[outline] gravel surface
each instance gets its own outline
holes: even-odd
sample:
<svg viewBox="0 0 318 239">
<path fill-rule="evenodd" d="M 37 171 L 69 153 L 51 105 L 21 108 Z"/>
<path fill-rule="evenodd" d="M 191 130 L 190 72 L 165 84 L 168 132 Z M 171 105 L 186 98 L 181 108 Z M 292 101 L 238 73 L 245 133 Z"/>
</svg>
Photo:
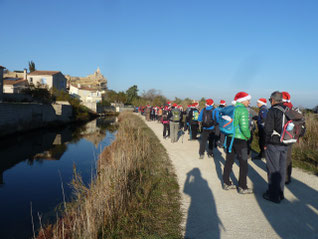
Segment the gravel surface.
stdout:
<svg viewBox="0 0 318 239">
<path fill-rule="evenodd" d="M 279 205 L 262 199 L 262 194 L 267 190 L 267 182 L 266 165 L 264 160 L 249 161 L 248 186 L 254 189 L 254 193 L 246 195 L 238 194 L 237 190 L 226 191 L 222 189 L 222 175 L 225 155 L 222 149 L 214 149 L 214 159 L 206 156 L 203 160 L 199 160 L 199 141 L 188 141 L 188 134 L 182 135 L 176 143 L 171 143 L 169 139 L 163 139 L 162 134 L 163 126 L 156 122 L 145 122 L 153 130 L 166 149 L 174 166 L 180 188 L 184 218 L 183 225 L 185 238 L 200 238 L 204 239 L 215 238 L 271 238 L 295 238 L 318 239 L 318 177 L 307 173 L 299 169 L 293 169 L 292 182 L 285 189 L 285 199 Z M 237 185 L 238 171 L 238 166 L 234 163 L 232 181 Z"/>
</svg>

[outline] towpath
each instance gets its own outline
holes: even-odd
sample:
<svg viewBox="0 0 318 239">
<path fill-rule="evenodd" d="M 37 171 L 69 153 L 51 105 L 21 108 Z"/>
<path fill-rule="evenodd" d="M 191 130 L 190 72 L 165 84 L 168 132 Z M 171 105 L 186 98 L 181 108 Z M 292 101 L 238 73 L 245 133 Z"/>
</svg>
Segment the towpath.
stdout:
<svg viewBox="0 0 318 239">
<path fill-rule="evenodd" d="M 183 225 L 185 238 L 193 239 L 242 238 L 271 238 L 295 238 L 318 239 L 318 177 L 307 173 L 299 169 L 293 169 L 292 183 L 285 188 L 285 199 L 278 205 L 263 199 L 262 195 L 267 187 L 267 181 L 265 161 L 258 160 L 254 161 L 249 160 L 248 186 L 254 189 L 254 194 L 244 195 L 238 194 L 236 190 L 224 191 L 222 187 L 222 175 L 225 158 L 223 150 L 214 150 L 214 158 L 207 157 L 200 161 L 198 153 L 200 141 L 188 141 L 188 134 L 185 134 L 184 139 L 180 138 L 178 142 L 172 144 L 169 139 L 163 139 L 162 134 L 163 126 L 156 122 L 145 122 L 152 129 L 166 149 L 174 166 L 180 188 L 180 192 L 182 200 L 182 209 L 184 213 Z M 232 180 L 236 185 L 238 176 L 238 166 L 234 163 Z"/>
</svg>

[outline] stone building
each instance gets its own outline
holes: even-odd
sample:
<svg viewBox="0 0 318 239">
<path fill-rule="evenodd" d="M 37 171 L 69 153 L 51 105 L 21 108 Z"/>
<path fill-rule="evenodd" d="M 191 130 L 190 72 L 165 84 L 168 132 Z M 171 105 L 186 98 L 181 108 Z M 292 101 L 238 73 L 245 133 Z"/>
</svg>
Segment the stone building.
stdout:
<svg viewBox="0 0 318 239">
<path fill-rule="evenodd" d="M 68 75 L 66 75 L 67 80 L 68 80 L 67 86 L 70 90 L 71 85 L 76 85 L 76 87 L 79 83 L 81 86 L 82 87 L 92 89 L 100 91 L 107 90 L 107 79 L 102 75 L 100 70 L 98 66 L 97 71 L 92 74 L 85 77 L 76 77 Z"/>
<path fill-rule="evenodd" d="M 36 84 L 46 85 L 49 89 L 53 87 L 60 90 L 66 90 L 67 79 L 65 77 L 60 71 L 34 71 L 29 74 L 28 73 L 27 79 L 30 85 L 31 84 L 38 85 Z"/>
</svg>

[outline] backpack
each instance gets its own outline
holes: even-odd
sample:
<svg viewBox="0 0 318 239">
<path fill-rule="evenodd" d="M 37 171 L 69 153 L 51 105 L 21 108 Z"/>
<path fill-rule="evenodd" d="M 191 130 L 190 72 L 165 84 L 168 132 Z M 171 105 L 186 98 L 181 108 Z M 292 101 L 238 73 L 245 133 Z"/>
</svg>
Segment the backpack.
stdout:
<svg viewBox="0 0 318 239">
<path fill-rule="evenodd" d="M 299 109 L 291 109 L 287 107 L 284 109 L 280 106 L 275 106 L 273 107 L 283 112 L 282 129 L 281 134 L 275 131 L 273 132 L 272 136 L 275 135 L 279 135 L 280 137 L 280 142 L 286 144 L 293 144 L 297 142 L 298 142 L 299 138 L 303 136 L 305 133 L 306 129 L 305 124 L 305 120 L 303 116 L 303 115 Z"/>
<path fill-rule="evenodd" d="M 162 114 L 162 119 L 163 121 L 167 121 L 168 119 L 168 113 L 165 109 Z"/>
<path fill-rule="evenodd" d="M 178 120 L 179 122 L 181 118 L 180 115 L 180 111 L 175 109 L 173 109 L 172 112 L 172 121 L 177 122 Z"/>
<path fill-rule="evenodd" d="M 192 112 L 192 121 L 198 121 L 199 115 L 199 111 L 196 109 L 195 108 Z"/>
<path fill-rule="evenodd" d="M 215 116 L 214 108 L 210 110 L 208 110 L 205 108 L 203 109 L 202 120 L 202 126 L 206 128 L 209 128 L 216 125 Z"/>
<path fill-rule="evenodd" d="M 224 147 L 226 150 L 227 146 L 227 136 L 229 135 L 233 135 L 232 138 L 229 148 L 229 153 L 231 153 L 234 140 L 235 136 L 235 128 L 234 123 L 235 109 L 238 107 L 243 107 L 241 106 L 228 106 L 221 109 L 220 108 L 219 121 L 219 128 L 222 133 L 226 136 L 224 142 Z"/>
</svg>

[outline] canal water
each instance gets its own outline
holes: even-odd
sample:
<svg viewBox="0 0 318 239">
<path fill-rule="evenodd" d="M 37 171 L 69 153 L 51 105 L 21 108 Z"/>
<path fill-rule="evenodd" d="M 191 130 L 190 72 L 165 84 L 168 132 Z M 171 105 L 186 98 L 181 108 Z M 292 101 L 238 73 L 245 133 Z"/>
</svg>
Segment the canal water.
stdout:
<svg viewBox="0 0 318 239">
<path fill-rule="evenodd" d="M 114 125 L 115 118 L 99 118 L 84 125 L 70 126 L 57 129 L 48 129 L 31 132 L 20 136 L 8 137 L 0 140 L 0 238 L 11 239 L 30 238 L 33 236 L 31 210 L 36 231 L 39 226 L 39 215 L 42 219 L 42 223 L 56 220 L 56 207 L 63 202 L 63 190 L 65 195 L 66 201 L 70 201 L 72 197 L 72 189 L 70 184 L 72 177 L 74 164 L 82 177 L 84 183 L 88 184 L 94 175 L 98 156 L 104 148 L 111 144 L 115 138 L 116 128 Z"/>
</svg>

